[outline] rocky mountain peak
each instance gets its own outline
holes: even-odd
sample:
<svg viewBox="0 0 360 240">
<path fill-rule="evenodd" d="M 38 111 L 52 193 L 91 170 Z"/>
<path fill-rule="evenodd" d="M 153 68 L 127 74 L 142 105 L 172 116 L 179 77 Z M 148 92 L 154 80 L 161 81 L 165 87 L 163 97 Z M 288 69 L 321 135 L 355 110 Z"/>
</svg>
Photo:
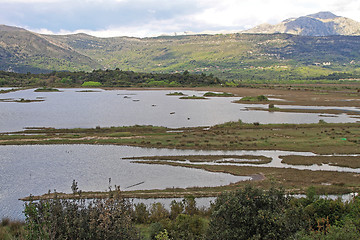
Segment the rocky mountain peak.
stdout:
<svg viewBox="0 0 360 240">
<path fill-rule="evenodd" d="M 314 14 L 306 15 L 309 17 L 320 19 L 333 19 L 338 17 L 338 16 L 328 11 L 322 11 L 324 12 L 319 12 Z"/>
<path fill-rule="evenodd" d="M 273 25 L 269 24 L 263 24 L 248 30 L 242 32 L 247 33 L 260 33 L 264 34 L 283 33 L 299 35 L 308 36 L 320 36 L 343 35 L 360 35 L 360 23 L 351 19 L 343 17 L 338 16 L 330 12 L 325 11 L 312 14 L 308 15 L 297 18 L 293 18 L 287 19 L 278 24 Z"/>
</svg>

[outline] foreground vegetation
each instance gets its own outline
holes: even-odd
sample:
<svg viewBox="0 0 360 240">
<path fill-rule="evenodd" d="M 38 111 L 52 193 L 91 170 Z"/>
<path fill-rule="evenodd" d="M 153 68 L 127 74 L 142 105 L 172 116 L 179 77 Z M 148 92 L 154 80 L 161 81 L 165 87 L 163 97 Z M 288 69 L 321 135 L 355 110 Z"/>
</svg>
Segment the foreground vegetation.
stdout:
<svg viewBox="0 0 360 240">
<path fill-rule="evenodd" d="M 300 198 L 294 198 L 286 194 L 282 188 L 273 186 L 267 190 L 248 185 L 239 190 L 222 193 L 209 208 L 197 207 L 195 197 L 187 196 L 181 201 L 173 200 L 168 209 L 162 203 L 154 203 L 148 206 L 143 203 L 133 204 L 128 200 L 122 197 L 122 193 L 119 189 L 108 192 L 107 198 L 94 200 L 89 202 L 79 199 L 70 200 L 55 198 L 37 202 L 31 201 L 26 203 L 24 212 L 26 217 L 26 223 L 18 223 L 3 219 L 0 228 L 0 239 L 164 239 L 269 239 L 296 239 L 300 240 L 311 239 L 358 239 L 360 232 L 360 197 L 353 197 L 349 202 L 344 202 L 339 199 L 334 200 L 319 198 L 313 187 L 308 188 L 306 197 Z M 81 194 L 74 180 L 72 188 L 74 196 Z"/>
</svg>

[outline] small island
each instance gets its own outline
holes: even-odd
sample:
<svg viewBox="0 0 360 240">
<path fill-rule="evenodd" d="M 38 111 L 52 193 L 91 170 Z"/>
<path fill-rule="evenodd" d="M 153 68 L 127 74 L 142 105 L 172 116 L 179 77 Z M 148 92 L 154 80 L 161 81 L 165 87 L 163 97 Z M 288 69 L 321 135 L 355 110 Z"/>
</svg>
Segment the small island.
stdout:
<svg viewBox="0 0 360 240">
<path fill-rule="evenodd" d="M 185 94 L 181 92 L 171 92 L 165 95 L 172 96 L 184 96 Z"/>
<path fill-rule="evenodd" d="M 207 92 L 202 96 L 207 97 L 234 97 L 235 95 L 231 93 L 227 93 L 225 92 L 221 93 L 211 92 Z"/>
<path fill-rule="evenodd" d="M 202 96 L 198 96 L 192 95 L 193 96 L 188 96 L 180 97 L 180 99 L 208 99 Z"/>
<path fill-rule="evenodd" d="M 60 92 L 60 90 L 55 88 L 51 88 L 43 87 L 44 88 L 39 88 L 33 91 L 38 92 Z"/>
<path fill-rule="evenodd" d="M 239 101 L 255 102 L 260 102 L 269 101 L 269 100 L 266 96 L 262 95 L 260 95 L 255 97 L 251 96 L 242 97 Z"/>
</svg>

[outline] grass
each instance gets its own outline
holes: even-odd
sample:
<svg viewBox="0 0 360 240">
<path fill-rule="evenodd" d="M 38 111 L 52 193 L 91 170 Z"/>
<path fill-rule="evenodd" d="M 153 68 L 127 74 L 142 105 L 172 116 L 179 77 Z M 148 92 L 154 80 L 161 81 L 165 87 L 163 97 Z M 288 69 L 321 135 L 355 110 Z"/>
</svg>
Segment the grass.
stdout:
<svg viewBox="0 0 360 240">
<path fill-rule="evenodd" d="M 293 155 L 289 155 L 287 156 L 281 156 L 282 162 L 287 164 L 294 165 L 312 165 L 316 164 L 319 165 L 324 164 L 328 164 L 334 166 L 342 167 L 355 168 L 360 168 L 360 156 L 303 156 Z"/>
<path fill-rule="evenodd" d="M 146 160 L 167 161 L 180 161 L 198 162 L 196 163 L 203 162 L 207 162 L 230 163 L 244 163 L 259 164 L 263 164 L 270 163 L 272 159 L 264 156 L 248 155 L 190 155 L 186 156 L 150 156 L 142 157 L 124 158 L 127 159 L 132 159 L 137 161 L 135 162 L 140 162 L 142 163 L 146 161 L 138 161 L 139 160 Z"/>
<path fill-rule="evenodd" d="M 231 93 L 225 93 L 227 92 L 219 93 L 211 92 L 207 92 L 202 96 L 207 97 L 234 97 L 235 95 Z"/>
<path fill-rule="evenodd" d="M 199 127 L 195 128 L 171 129 L 162 127 L 144 126 L 80 129 L 30 129 L 20 132 L 18 132 L 14 135 L 0 134 L 0 145 L 6 145 L 33 144 L 48 144 L 52 143 L 63 144 L 108 144 L 163 148 L 189 149 L 210 150 L 271 150 L 304 151 L 322 154 L 360 154 L 360 132 L 359 123 L 293 124 L 247 124 L 240 122 L 231 122 L 214 126 L 207 130 Z"/>
<path fill-rule="evenodd" d="M 27 89 L 28 88 L 23 87 L 25 88 L 14 88 L 3 90 L 5 89 L 0 90 L 0 94 L 5 94 L 6 93 L 19 91 Z"/>
<path fill-rule="evenodd" d="M 273 106 L 269 106 L 271 105 L 270 103 L 268 108 L 254 107 L 248 107 L 245 109 L 259 111 L 279 112 L 283 112 L 290 113 L 288 112 L 295 113 L 311 113 L 328 114 L 332 114 L 336 115 L 341 114 L 354 115 L 360 115 L 360 111 L 355 111 L 349 110 L 343 109 L 345 110 L 339 109 L 305 109 L 287 108 L 285 109 Z"/>
</svg>

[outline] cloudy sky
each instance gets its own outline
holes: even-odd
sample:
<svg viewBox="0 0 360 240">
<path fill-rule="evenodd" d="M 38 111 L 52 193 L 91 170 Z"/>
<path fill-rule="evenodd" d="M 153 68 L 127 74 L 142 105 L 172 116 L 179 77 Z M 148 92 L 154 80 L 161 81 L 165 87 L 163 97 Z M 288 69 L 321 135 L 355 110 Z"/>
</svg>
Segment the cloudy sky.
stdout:
<svg viewBox="0 0 360 240">
<path fill-rule="evenodd" d="M 0 24 L 22 27 L 39 33 L 58 34 L 65 34 L 82 32 L 101 37 L 122 36 L 149 37 L 164 34 L 184 34 L 184 32 L 193 32 L 197 33 L 215 31 L 230 31 L 247 29 L 262 23 L 269 23 L 274 24 L 291 17 L 297 17 L 322 11 L 330 11 L 337 15 L 360 21 L 360 0 L 354 0 L 221 0 L 0 0 Z"/>
</svg>

